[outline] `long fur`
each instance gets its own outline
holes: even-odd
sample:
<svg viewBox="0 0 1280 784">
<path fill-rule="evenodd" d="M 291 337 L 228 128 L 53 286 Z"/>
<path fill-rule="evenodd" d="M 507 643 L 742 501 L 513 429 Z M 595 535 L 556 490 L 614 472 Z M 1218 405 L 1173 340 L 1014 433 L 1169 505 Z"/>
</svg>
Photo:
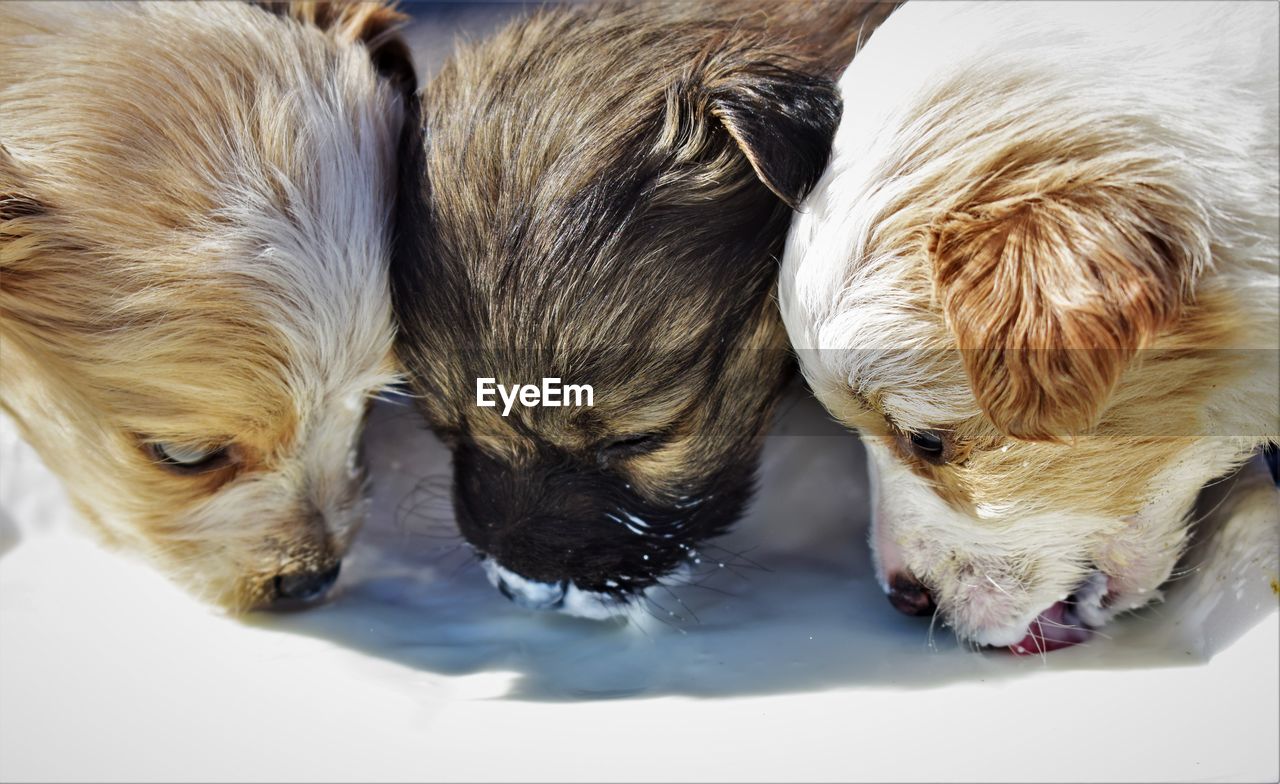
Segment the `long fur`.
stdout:
<svg viewBox="0 0 1280 784">
<path fill-rule="evenodd" d="M 787 243 L 780 294 L 783 316 L 806 378 L 832 414 L 867 434 L 878 489 L 873 540 L 885 589 L 902 575 L 924 584 L 960 635 L 984 644 L 1010 644 L 1023 637 L 1036 616 L 1101 573 L 1109 589 L 1079 612 L 1093 626 L 1156 596 L 1182 549 L 1192 502 L 1199 488 L 1280 434 L 1277 232 L 1277 7 L 1263 4 L 1126 4 L 1037 4 L 910 3 L 880 28 L 840 80 L 846 106 L 828 169 L 801 210 Z M 930 454 L 910 437 L 928 431 L 943 437 L 942 454 Z"/>
<path fill-rule="evenodd" d="M 749 499 L 761 437 L 792 365 L 772 298 L 781 243 L 792 212 L 825 163 L 839 108 L 829 78 L 891 7 L 852 3 L 804 4 L 644 2 L 555 8 L 516 22 L 488 41 L 462 48 L 423 93 L 422 137 L 405 155 L 406 175 L 398 221 L 404 237 L 393 264 L 393 296 L 403 331 L 398 345 L 428 421 L 455 449 L 455 506 L 464 536 L 511 578 L 498 586 L 510 593 L 533 582 L 593 593 L 601 606 L 618 609 L 679 566 L 701 540 L 724 531 Z M 509 385 L 554 376 L 595 386 L 592 409 L 524 409 L 506 418 L 475 406 L 473 392 L 478 375 Z"/>
<path fill-rule="evenodd" d="M 333 569 L 361 521 L 360 479 L 353 452 L 368 398 L 393 379 L 392 328 L 386 272 L 395 177 L 394 151 L 402 123 L 402 96 L 374 67 L 366 41 L 385 46 L 389 8 L 329 12 L 324 30 L 299 7 L 277 15 L 240 3 L 5 4 L 0 10 L 0 313 L 0 401 L 87 514 L 113 541 L 143 551 L 199 595 L 240 610 L 272 602 L 278 577 Z M 222 459 L 191 472 L 156 460 L 158 443 L 222 448 Z"/>
</svg>

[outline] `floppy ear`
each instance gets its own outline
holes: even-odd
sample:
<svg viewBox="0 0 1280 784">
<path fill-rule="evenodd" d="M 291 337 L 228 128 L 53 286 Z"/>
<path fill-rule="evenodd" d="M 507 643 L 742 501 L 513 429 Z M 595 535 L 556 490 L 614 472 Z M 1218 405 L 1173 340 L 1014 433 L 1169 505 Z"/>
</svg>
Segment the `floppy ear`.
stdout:
<svg viewBox="0 0 1280 784">
<path fill-rule="evenodd" d="M 740 63 L 729 61 L 707 66 L 701 86 L 705 93 L 707 111 L 720 122 L 749 162 L 759 179 L 789 207 L 797 207 L 825 169 L 840 116 L 842 104 L 836 85 L 828 77 L 802 72 L 787 65 L 757 61 Z"/>
<path fill-rule="evenodd" d="M 934 291 L 958 344 L 976 398 L 989 419 L 1006 435 L 1028 440 L 1058 440 L 1092 427 L 1135 353 L 1176 322 L 1195 270 L 1208 253 L 1196 235 L 1197 218 L 1168 191 L 1129 183 L 1119 187 L 1084 186 L 1059 194 L 1028 191 L 1035 195 L 1006 197 L 952 212 L 931 226 L 927 242 L 933 265 Z"/>
<path fill-rule="evenodd" d="M 411 18 L 396 9 L 394 3 L 376 2 L 361 2 L 357 0 L 264 0 L 262 4 L 268 9 L 329 32 L 338 40 L 347 43 L 360 43 L 368 49 L 376 71 L 390 81 L 404 94 L 416 91 L 416 77 L 409 48 L 397 32 Z"/>
</svg>

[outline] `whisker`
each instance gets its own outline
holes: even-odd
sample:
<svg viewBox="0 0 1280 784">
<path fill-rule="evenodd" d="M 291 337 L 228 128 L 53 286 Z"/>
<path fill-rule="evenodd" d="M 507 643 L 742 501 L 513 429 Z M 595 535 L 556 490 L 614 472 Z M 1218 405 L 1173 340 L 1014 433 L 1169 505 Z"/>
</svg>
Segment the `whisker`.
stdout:
<svg viewBox="0 0 1280 784">
<path fill-rule="evenodd" d="M 711 575 L 701 581 L 686 581 L 684 582 L 674 581 L 673 584 L 682 587 L 696 588 L 715 593 L 728 597 L 736 598 L 737 594 L 732 593 L 728 591 L 703 584 L 708 580 L 711 579 Z"/>
<path fill-rule="evenodd" d="M 679 628 L 666 618 L 661 617 L 645 606 L 644 602 L 651 602 L 653 601 L 642 594 L 640 595 L 641 603 L 637 606 L 651 617 L 668 627 L 679 631 L 686 634 L 685 630 Z"/>
<path fill-rule="evenodd" d="M 1013 598 L 1012 594 L 997 582 L 988 574 L 984 573 L 983 576 L 989 583 L 1006 596 L 1010 598 Z"/>
<path fill-rule="evenodd" d="M 933 615 L 931 616 L 927 634 L 927 648 L 936 653 L 938 650 L 935 642 L 934 635 L 935 627 L 939 613 L 938 611 L 935 611 Z"/>
<path fill-rule="evenodd" d="M 751 559 L 746 557 L 746 553 L 751 552 L 758 548 L 757 545 L 740 552 L 736 552 L 728 549 L 721 546 L 708 543 L 704 543 L 701 547 L 705 548 L 709 547 L 728 554 L 734 558 L 745 562 L 745 564 L 737 564 L 742 568 L 754 568 L 766 572 L 771 572 L 772 570 L 765 566 Z"/>
<path fill-rule="evenodd" d="M 691 616 L 694 622 L 700 624 L 700 620 L 694 611 L 682 600 L 666 585 L 661 583 L 658 583 L 663 589 L 669 595 Z"/>
</svg>

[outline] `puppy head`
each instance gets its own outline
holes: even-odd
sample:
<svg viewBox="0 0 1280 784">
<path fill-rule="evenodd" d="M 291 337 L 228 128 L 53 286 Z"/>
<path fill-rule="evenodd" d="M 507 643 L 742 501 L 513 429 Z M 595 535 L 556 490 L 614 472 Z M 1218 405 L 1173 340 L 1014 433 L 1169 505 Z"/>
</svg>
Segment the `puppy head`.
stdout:
<svg viewBox="0 0 1280 784">
<path fill-rule="evenodd" d="M 874 473 L 873 547 L 882 586 L 896 606 L 909 613 L 940 611 L 961 637 L 985 644 L 1045 650 L 1085 639 L 1089 629 L 1156 596 L 1182 549 L 1188 512 L 1201 485 L 1230 469 L 1269 427 L 1243 417 L 1224 426 L 1212 395 L 1221 393 L 1264 410 L 1276 369 L 1255 367 L 1261 352 L 1221 350 L 1242 344 L 1259 305 L 1225 288 L 1199 284 L 1209 258 L 1214 219 L 1165 146 L 1139 144 L 1132 121 L 1058 109 L 1042 111 L 1042 85 L 1004 85 L 1004 102 L 941 88 L 926 97 L 927 112 L 879 129 L 890 149 L 842 127 L 829 174 L 819 183 L 788 243 L 781 287 L 782 311 L 806 376 L 829 411 L 864 434 Z M 1001 86 L 997 75 L 966 76 L 966 84 Z"/>
<path fill-rule="evenodd" d="M 401 120 L 400 98 L 376 74 L 358 44 L 249 6 L 114 6 L 6 8 L 0 63 L 19 78 L 5 87 L 0 172 L 0 332 L 5 360 L 3 404 L 82 508 L 113 540 L 146 553 L 196 593 L 235 610 L 316 597 L 328 588 L 361 518 L 361 474 L 355 448 L 368 398 L 392 379 L 392 331 L 385 269 L 393 191 L 393 155 Z"/>
<path fill-rule="evenodd" d="M 738 517 L 750 494 L 760 442 L 791 364 L 772 300 L 776 261 L 790 209 L 823 166 L 839 107 L 831 83 L 809 75 L 747 28 L 665 16 L 676 11 L 650 8 L 552 12 L 515 25 L 482 46 L 462 51 L 425 92 L 424 143 L 409 164 L 421 180 L 401 204 L 405 239 L 393 264 L 393 298 L 402 327 L 399 349 L 430 424 L 455 450 L 455 509 L 464 536 L 484 557 L 496 587 L 523 604 L 600 618 L 624 611 L 629 601 L 697 554 L 698 543 L 725 530 Z M 496 409 L 476 407 L 477 377 L 508 385 L 554 377 L 594 387 L 593 407 Z"/>
</svg>

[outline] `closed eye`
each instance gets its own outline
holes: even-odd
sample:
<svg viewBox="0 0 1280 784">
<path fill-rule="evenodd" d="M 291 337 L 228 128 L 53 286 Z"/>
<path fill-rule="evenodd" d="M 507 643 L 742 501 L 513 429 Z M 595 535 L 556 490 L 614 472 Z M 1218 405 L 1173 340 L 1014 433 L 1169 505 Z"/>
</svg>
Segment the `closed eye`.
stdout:
<svg viewBox="0 0 1280 784">
<path fill-rule="evenodd" d="M 218 446 L 185 444 L 166 442 L 149 442 L 144 445 L 144 450 L 154 463 L 173 473 L 186 475 L 201 474 L 221 468 L 230 462 L 229 446 Z"/>
<path fill-rule="evenodd" d="M 633 434 L 613 439 L 601 445 L 598 449 L 598 458 L 603 465 L 652 452 L 661 447 L 665 441 L 665 433 L 645 433 L 643 434 Z"/>
</svg>

